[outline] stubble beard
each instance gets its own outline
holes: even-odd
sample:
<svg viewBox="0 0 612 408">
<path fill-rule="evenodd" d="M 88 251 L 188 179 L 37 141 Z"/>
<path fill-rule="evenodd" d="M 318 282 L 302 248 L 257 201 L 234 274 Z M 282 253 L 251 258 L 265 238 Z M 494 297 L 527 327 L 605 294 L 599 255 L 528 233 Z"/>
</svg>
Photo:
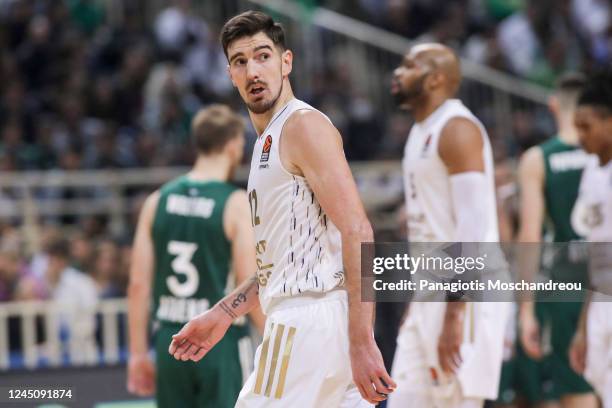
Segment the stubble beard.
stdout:
<svg viewBox="0 0 612 408">
<path fill-rule="evenodd" d="M 254 103 L 246 103 L 247 107 L 252 113 L 257 114 L 261 114 L 265 113 L 274 107 L 279 99 L 283 89 L 283 82 L 281 77 L 281 85 L 277 94 L 275 97 L 266 102 L 262 101 Z"/>
<path fill-rule="evenodd" d="M 424 94 L 424 82 L 426 78 L 427 74 L 424 74 L 407 90 L 402 89 L 393 96 L 396 105 L 402 109 L 408 110 L 412 110 L 417 103 L 423 98 Z"/>
</svg>

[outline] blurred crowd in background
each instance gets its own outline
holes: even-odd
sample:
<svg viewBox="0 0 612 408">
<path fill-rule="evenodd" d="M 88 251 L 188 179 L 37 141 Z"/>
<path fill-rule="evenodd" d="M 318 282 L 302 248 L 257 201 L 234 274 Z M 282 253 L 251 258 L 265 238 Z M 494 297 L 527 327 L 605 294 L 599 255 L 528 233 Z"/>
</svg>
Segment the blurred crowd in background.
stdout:
<svg viewBox="0 0 612 408">
<path fill-rule="evenodd" d="M 311 3 L 319 3 L 348 15 L 352 15 L 414 40 L 439 42 L 452 46 L 464 57 L 474 62 L 488 65 L 499 70 L 508 72 L 532 82 L 551 87 L 559 73 L 580 70 L 588 71 L 596 66 L 606 64 L 612 57 L 612 11 L 610 2 L 606 0 L 358 0 L 359 7 L 355 7 L 354 2 L 339 0 L 316 0 Z"/>
<path fill-rule="evenodd" d="M 28 170 L 67 170 L 133 168 L 190 165 L 194 157 L 189 140 L 189 124 L 194 113 L 204 105 L 214 102 L 227 103 L 247 116 L 245 110 L 226 73 L 226 59 L 218 41 L 219 21 L 207 21 L 206 16 L 195 12 L 191 0 L 170 0 L 153 16 L 146 15 L 143 1 L 114 2 L 123 8 L 123 19 L 113 19 L 101 2 L 82 0 L 0 0 L 0 149 L 0 172 Z M 321 5 L 415 40 L 443 42 L 452 46 L 465 58 L 512 74 L 539 85 L 551 86 L 558 75 L 569 70 L 586 70 L 610 61 L 612 54 L 612 7 L 607 0 L 320 0 L 300 0 L 305 10 Z M 124 236 L 110 236 L 104 217 L 60 217 L 43 221 L 31 238 L 9 220 L 0 220 L 0 301 L 53 298 L 60 291 L 90 291 L 97 298 L 125 296 L 131 237 L 138 208 L 134 209 Z M 381 113 L 367 97 L 350 92 L 354 88 L 340 66 L 330 57 L 317 82 L 298 96 L 327 113 L 344 135 L 348 160 L 399 159 L 411 124 L 406 114 Z M 496 148 L 500 186 L 511 186 L 512 172 L 507 159 L 551 135 L 551 117 L 540 120 L 548 124 L 539 128 L 534 113 L 525 111 L 513 117 L 512 141 L 501 140 L 492 118 L 482 117 Z M 54 187 L 38 191 L 39 198 L 72 196 L 99 192 Z M 12 191 L 0 189 L 0 202 L 10 202 Z M 513 193 L 512 187 L 501 189 L 501 202 Z M 398 230 L 394 239 L 401 239 L 404 235 Z"/>
</svg>

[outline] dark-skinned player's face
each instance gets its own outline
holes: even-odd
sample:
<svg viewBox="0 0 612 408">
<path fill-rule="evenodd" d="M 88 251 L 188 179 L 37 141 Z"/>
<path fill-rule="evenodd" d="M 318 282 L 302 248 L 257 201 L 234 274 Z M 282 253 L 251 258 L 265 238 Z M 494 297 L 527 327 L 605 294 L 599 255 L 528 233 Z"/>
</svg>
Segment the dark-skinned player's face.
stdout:
<svg viewBox="0 0 612 408">
<path fill-rule="evenodd" d="M 586 152 L 592 154 L 601 154 L 612 146 L 612 114 L 605 112 L 601 109 L 590 105 L 582 105 L 577 107 L 574 118 L 574 122 L 577 130 L 580 142 Z"/>
<path fill-rule="evenodd" d="M 227 51 L 229 64 L 228 69 L 230 77 L 250 111 L 257 114 L 262 114 L 273 108 L 281 94 L 283 85 L 283 79 L 287 77 L 291 71 L 292 61 L 291 51 L 287 50 L 282 52 L 264 32 L 260 32 L 252 36 L 240 38 L 229 44 Z"/>
<path fill-rule="evenodd" d="M 416 103 L 421 100 L 425 93 L 425 81 L 428 75 L 431 71 L 431 67 L 424 63 L 417 53 L 412 51 L 405 55 L 400 65 L 393 71 L 393 75 L 391 83 L 391 93 L 399 107 L 406 109 L 412 109 Z"/>
</svg>

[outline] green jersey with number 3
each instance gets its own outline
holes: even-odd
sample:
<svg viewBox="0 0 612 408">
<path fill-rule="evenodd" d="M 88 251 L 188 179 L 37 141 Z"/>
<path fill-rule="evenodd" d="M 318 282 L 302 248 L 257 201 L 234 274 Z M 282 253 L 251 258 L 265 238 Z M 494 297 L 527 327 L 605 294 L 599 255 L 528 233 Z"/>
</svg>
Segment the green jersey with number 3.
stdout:
<svg viewBox="0 0 612 408">
<path fill-rule="evenodd" d="M 207 310 L 224 296 L 233 283 L 233 279 L 230 275 L 231 263 L 231 244 L 226 237 L 223 226 L 223 216 L 226 203 L 230 196 L 237 188 L 230 184 L 216 181 L 204 182 L 191 180 L 186 176 L 182 176 L 162 186 L 152 231 L 155 254 L 155 269 L 153 293 L 153 320 L 163 324 L 183 324 L 193 317 Z"/>
</svg>

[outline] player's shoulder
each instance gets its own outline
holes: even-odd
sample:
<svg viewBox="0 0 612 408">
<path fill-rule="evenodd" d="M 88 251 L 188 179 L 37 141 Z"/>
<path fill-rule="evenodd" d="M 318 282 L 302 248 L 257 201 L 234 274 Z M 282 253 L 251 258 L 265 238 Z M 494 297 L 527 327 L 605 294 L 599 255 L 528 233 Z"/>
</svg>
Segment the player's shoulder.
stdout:
<svg viewBox="0 0 612 408">
<path fill-rule="evenodd" d="M 540 149 L 542 154 L 549 154 L 564 148 L 564 145 L 558 136 L 554 136 L 540 143 L 533 147 Z"/>
<path fill-rule="evenodd" d="M 228 196 L 226 203 L 226 211 L 232 211 L 238 208 L 249 207 L 247 192 L 243 188 L 234 187 Z"/>
<path fill-rule="evenodd" d="M 543 169 L 543 150 L 540 145 L 536 145 L 529 148 L 524 152 L 521 155 L 519 159 L 519 172 L 521 169 L 526 170 L 534 170 Z"/>
<path fill-rule="evenodd" d="M 158 189 L 149 194 L 146 198 L 142 206 L 142 211 L 141 209 L 142 214 L 147 216 L 147 218 L 153 217 L 157 210 L 157 209 L 161 195 L 160 189 Z"/>
<path fill-rule="evenodd" d="M 162 195 L 176 190 L 182 188 L 185 183 L 186 179 L 185 175 L 181 175 L 165 183 L 160 187 L 159 191 Z"/>
<path fill-rule="evenodd" d="M 226 238 L 231 241 L 238 227 L 243 226 L 250 226 L 251 212 L 248 196 L 246 191 L 237 187 L 229 196 L 225 204 L 223 215 L 223 224 Z"/>
<path fill-rule="evenodd" d="M 334 128 L 332 123 L 328 117 L 323 113 L 307 104 L 299 105 L 293 112 L 291 112 L 286 121 L 283 130 L 296 131 L 307 131 L 311 129 L 322 128 Z"/>
<path fill-rule="evenodd" d="M 339 132 L 325 115 L 318 110 L 305 108 L 294 111 L 288 118 L 283 127 L 282 134 L 283 139 L 288 140 L 292 146 L 301 146 L 307 148 L 318 146 L 323 149 L 323 144 L 327 143 L 335 139 L 340 139 Z"/>
<path fill-rule="evenodd" d="M 481 147 L 483 143 L 483 135 L 479 126 L 472 118 L 465 116 L 453 116 L 446 121 L 440 131 L 440 139 L 438 149 L 442 155 L 447 151 L 449 155 L 458 150 L 471 149 Z"/>
</svg>

